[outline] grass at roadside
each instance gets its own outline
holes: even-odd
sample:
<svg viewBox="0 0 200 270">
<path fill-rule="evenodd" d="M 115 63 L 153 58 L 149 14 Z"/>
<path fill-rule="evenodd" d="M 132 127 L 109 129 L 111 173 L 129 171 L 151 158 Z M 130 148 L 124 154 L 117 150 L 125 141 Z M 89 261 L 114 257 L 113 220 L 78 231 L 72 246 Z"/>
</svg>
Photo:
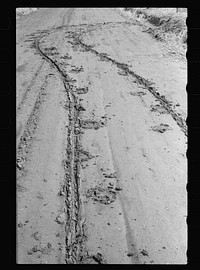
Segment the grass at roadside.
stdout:
<svg viewBox="0 0 200 270">
<path fill-rule="evenodd" d="M 39 8 L 16 8 L 16 17 L 17 19 L 24 15 L 26 15 L 33 12 L 37 10 Z"/>
<path fill-rule="evenodd" d="M 159 41 L 163 41 L 170 49 L 176 53 L 184 55 L 187 48 L 187 25 L 186 27 L 187 9 L 185 8 L 178 8 L 178 13 L 176 8 L 124 8 L 124 10 L 130 14 L 135 17 L 145 26 L 145 31 L 152 35 L 153 37 Z"/>
</svg>

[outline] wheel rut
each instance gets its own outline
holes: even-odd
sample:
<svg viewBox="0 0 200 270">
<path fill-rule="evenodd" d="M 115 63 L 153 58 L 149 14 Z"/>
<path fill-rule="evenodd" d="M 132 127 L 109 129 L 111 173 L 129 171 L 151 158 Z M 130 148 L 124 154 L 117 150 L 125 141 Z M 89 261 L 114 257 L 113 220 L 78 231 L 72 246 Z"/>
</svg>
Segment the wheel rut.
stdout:
<svg viewBox="0 0 200 270">
<path fill-rule="evenodd" d="M 99 57 L 101 61 L 109 62 L 118 67 L 125 74 L 134 77 L 138 84 L 142 86 L 150 92 L 160 103 L 173 118 L 180 127 L 186 136 L 187 134 L 187 129 L 186 124 L 183 118 L 171 108 L 171 104 L 165 97 L 160 95 L 157 89 L 152 85 L 153 83 L 140 76 L 130 69 L 128 65 L 120 62 L 112 58 L 106 53 L 101 53 L 94 49 L 94 47 L 87 44 L 82 41 L 82 35 L 87 32 L 96 30 L 96 28 L 103 27 L 107 25 L 116 26 L 114 25 L 119 23 L 108 22 L 108 23 L 87 24 L 66 26 L 62 26 L 57 28 L 53 28 L 40 38 L 36 38 L 32 45 L 36 50 L 59 74 L 68 97 L 68 101 L 66 101 L 66 107 L 68 110 L 69 121 L 67 141 L 66 157 L 67 157 L 63 164 L 65 171 L 65 185 L 64 187 L 66 206 L 66 263 L 69 264 L 85 263 L 90 257 L 84 249 L 84 243 L 86 240 L 86 236 L 84 230 L 84 226 L 85 222 L 82 211 L 82 205 L 79 188 L 80 188 L 80 176 L 81 154 L 81 132 L 76 132 L 77 128 L 79 131 L 85 127 L 79 116 L 80 112 L 78 108 L 81 106 L 78 98 L 75 94 L 74 87 L 69 76 L 62 68 L 57 60 L 54 60 L 41 48 L 40 43 L 41 39 L 51 32 L 59 31 L 59 30 L 67 28 L 66 31 L 68 42 L 72 46 L 79 45 L 84 51 L 92 53 Z M 121 24 L 125 22 L 118 22 Z"/>
<path fill-rule="evenodd" d="M 62 69 L 56 61 L 51 58 L 41 49 L 40 45 L 40 41 L 41 40 L 37 39 L 34 44 L 36 51 L 40 53 L 40 55 L 54 67 L 59 74 L 61 79 L 68 98 L 67 104 L 69 121 L 67 141 L 66 160 L 62 163 L 65 171 L 65 185 L 64 189 L 65 193 L 66 211 L 66 264 L 73 264 L 77 263 L 81 261 L 83 257 L 83 242 L 85 241 L 84 226 L 84 219 L 82 215 L 81 201 L 79 193 L 80 179 L 80 163 L 81 159 L 80 152 L 80 133 L 75 132 L 75 127 L 79 129 L 81 128 L 79 116 L 80 112 L 79 111 L 80 103 L 79 105 L 78 97 L 74 94 L 72 86 L 70 82 L 70 78 Z"/>
<path fill-rule="evenodd" d="M 130 70 L 128 65 L 124 63 L 120 63 L 120 62 L 108 56 L 108 54 L 99 52 L 93 48 L 94 47 L 85 43 L 81 40 L 81 36 L 77 36 L 77 34 L 73 35 L 75 36 L 69 36 L 72 37 L 73 41 L 72 43 L 75 45 L 80 45 L 85 51 L 90 52 L 94 54 L 99 57 L 101 61 L 111 62 L 111 63 L 119 68 L 123 73 L 127 75 L 131 75 L 136 81 L 138 85 L 143 86 L 143 88 L 149 91 L 156 99 L 160 104 L 172 117 L 176 122 L 178 126 L 179 126 L 186 136 L 187 136 L 187 126 L 186 122 L 182 116 L 172 108 L 173 104 L 164 97 L 166 96 L 160 95 L 160 94 L 158 90 L 153 85 L 154 83 L 142 77 L 134 72 L 134 71 Z"/>
<path fill-rule="evenodd" d="M 106 121 L 81 120 L 81 111 L 85 110 L 82 106 L 78 95 L 87 93 L 88 88 L 80 88 L 76 87 L 71 79 L 57 59 L 54 59 L 47 53 L 48 49 L 43 47 L 43 42 L 48 35 L 55 32 L 66 29 L 65 33 L 65 37 L 72 48 L 79 45 L 80 52 L 88 52 L 93 54 L 103 61 L 108 62 L 117 67 L 124 75 L 133 77 L 136 83 L 151 93 L 160 104 L 172 117 L 187 137 L 187 128 L 186 123 L 182 116 L 173 109 L 171 102 L 161 95 L 153 83 L 134 72 L 130 68 L 127 64 L 118 61 L 107 54 L 96 50 L 93 45 L 89 45 L 83 41 L 83 35 L 89 32 L 109 26 L 114 27 L 120 24 L 134 24 L 129 22 L 109 22 L 92 24 L 64 25 L 67 16 L 67 24 L 69 24 L 74 11 L 65 14 L 62 20 L 62 26 L 52 28 L 46 31 L 40 31 L 33 37 L 32 48 L 40 55 L 43 60 L 35 74 L 28 88 L 31 88 L 37 77 L 45 62 L 48 62 L 51 68 L 59 75 L 65 90 L 67 98 L 64 102 L 64 106 L 68 115 L 68 122 L 66 139 L 67 141 L 67 146 L 65 150 L 65 158 L 62 164 L 65 172 L 64 179 L 64 184 L 62 188 L 62 195 L 64 195 L 65 201 L 65 260 L 66 264 L 84 264 L 88 263 L 106 264 L 106 262 L 102 257 L 101 252 L 94 255 L 89 255 L 86 249 L 86 245 L 87 237 L 85 223 L 85 218 L 80 191 L 80 186 L 81 182 L 80 177 L 81 163 L 93 157 L 83 149 L 81 143 L 82 129 L 92 129 L 96 130 L 106 125 Z M 24 157 L 26 152 L 30 145 L 32 136 L 36 130 L 38 121 L 39 121 L 37 116 L 39 112 L 40 106 L 43 100 L 42 96 L 48 82 L 48 75 L 46 75 L 42 90 L 38 95 L 33 109 L 26 125 L 23 135 L 20 139 L 20 143 L 18 149 L 19 158 L 17 160 L 17 164 L 18 170 L 21 170 L 24 160 L 19 157 Z M 26 91 L 18 107 L 18 111 L 20 111 L 27 95 Z M 90 190 L 92 196 L 95 190 Z M 71 70 L 75 73 L 81 71 Z"/>
<path fill-rule="evenodd" d="M 101 61 L 109 62 L 116 66 L 122 71 L 125 76 L 129 75 L 133 77 L 139 86 L 141 86 L 152 94 L 164 109 L 170 114 L 177 124 L 181 129 L 187 137 L 187 125 L 185 119 L 181 115 L 181 114 L 177 112 L 173 109 L 173 105 L 171 101 L 167 100 L 165 96 L 160 94 L 158 89 L 155 87 L 153 82 L 146 79 L 134 72 L 129 67 L 126 63 L 122 63 L 112 58 L 106 53 L 99 52 L 94 49 L 94 45 L 89 45 L 83 42 L 83 35 L 89 32 L 98 30 L 108 26 L 115 27 L 119 25 L 130 25 L 135 23 L 133 22 L 123 22 L 111 22 L 91 24 L 87 24 L 73 25 L 67 26 L 66 32 L 68 41 L 73 47 L 79 45 L 82 49 L 83 52 L 90 52 L 100 58 Z M 66 26 L 62 26 L 57 28 L 52 28 L 53 31 L 55 31 L 66 28 Z M 59 69 L 58 65 L 55 63 L 57 65 L 57 69 Z"/>
</svg>

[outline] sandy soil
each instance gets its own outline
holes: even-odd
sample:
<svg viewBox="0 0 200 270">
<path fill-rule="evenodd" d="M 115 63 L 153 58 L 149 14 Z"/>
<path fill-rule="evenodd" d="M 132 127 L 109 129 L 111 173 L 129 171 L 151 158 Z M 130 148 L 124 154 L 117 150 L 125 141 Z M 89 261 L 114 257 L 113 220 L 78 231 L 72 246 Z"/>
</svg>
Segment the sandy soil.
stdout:
<svg viewBox="0 0 200 270">
<path fill-rule="evenodd" d="M 54 9 L 41 9 L 17 20 L 17 68 L 17 125 L 16 130 L 17 152 L 17 263 L 23 264 L 187 264 L 187 194 L 186 190 L 187 178 L 187 129 L 185 121 L 187 114 L 187 97 L 186 93 L 187 71 L 186 61 L 175 59 L 165 53 L 164 47 L 144 31 L 135 19 L 129 20 L 116 9 L 78 8 L 73 9 L 58 8 Z"/>
</svg>

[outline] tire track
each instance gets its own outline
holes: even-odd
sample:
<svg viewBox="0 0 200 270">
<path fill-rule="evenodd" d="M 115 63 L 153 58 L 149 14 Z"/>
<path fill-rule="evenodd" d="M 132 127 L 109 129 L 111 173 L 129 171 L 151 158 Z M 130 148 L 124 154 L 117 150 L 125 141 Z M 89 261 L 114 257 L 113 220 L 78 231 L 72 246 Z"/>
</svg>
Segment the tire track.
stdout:
<svg viewBox="0 0 200 270">
<path fill-rule="evenodd" d="M 19 144 L 17 148 L 17 165 L 18 169 L 21 169 L 22 168 L 22 164 L 26 161 L 26 155 L 31 144 L 32 140 L 33 137 L 36 131 L 39 120 L 38 114 L 41 109 L 41 104 L 43 103 L 45 94 L 45 90 L 48 83 L 48 79 L 49 77 L 50 76 L 46 75 L 45 80 L 40 90 L 33 108 L 26 124 L 25 127 L 23 134 L 20 138 Z"/>
<path fill-rule="evenodd" d="M 39 106 L 37 105 L 42 103 L 39 101 L 42 95 L 41 90 L 42 88 L 42 93 L 45 84 L 42 84 L 42 85 L 38 92 L 36 96 L 34 105 L 30 112 L 30 113 L 26 122 L 25 128 L 23 128 L 23 126 L 21 122 L 20 123 L 20 128 L 17 135 L 20 139 L 19 143 L 17 143 L 17 149 L 20 149 L 28 147 L 26 146 L 22 147 L 22 143 L 26 141 L 26 135 L 31 132 L 29 131 L 27 130 L 32 128 L 28 129 L 29 123 L 30 125 L 32 121 L 35 122 L 36 120 L 36 116 L 34 120 L 32 117 L 36 114 L 36 110 L 35 108 Z M 28 97 L 33 87 L 37 82 L 37 80 L 42 80 L 39 75 L 42 73 L 42 67 L 43 69 L 46 62 L 46 61 L 47 60 L 43 59 L 40 64 L 33 77 L 29 85 L 26 89 L 24 93 L 21 101 L 17 108 L 17 117 L 19 117 L 19 114 L 22 112 L 23 106 Z M 56 22 L 50 29 L 46 30 L 38 30 L 35 32 L 28 35 L 27 36 L 26 42 L 31 42 L 30 47 L 31 48 L 35 50 L 35 40 L 40 39 L 53 32 L 54 34 L 54 29 L 56 29 L 59 27 L 56 27 Z M 59 28 L 63 26 L 65 21 L 65 18 L 68 13 L 73 14 L 74 10 L 69 10 L 64 14 L 61 25 Z M 17 150 L 18 154 L 20 151 L 21 155 L 20 153 L 21 158 L 19 157 L 18 156 L 17 160 L 21 160 L 21 159 L 25 160 L 25 157 L 22 158 L 22 154 L 21 151 Z M 57 37 L 55 37 L 50 45 L 52 47 L 55 43 L 57 41 Z M 45 80 L 45 83 L 48 76 L 48 75 L 44 76 L 44 82 Z M 21 131 L 23 133 L 20 138 Z M 17 164 L 21 164 L 18 161 Z M 37 112 L 39 112 L 38 108 Z M 39 119 L 37 119 L 38 123 Z"/>
<path fill-rule="evenodd" d="M 177 112 L 173 110 L 171 102 L 166 99 L 165 96 L 160 95 L 157 89 L 153 85 L 154 83 L 150 81 L 135 73 L 134 71 L 130 70 L 128 65 L 124 63 L 120 63 L 120 62 L 108 56 L 108 54 L 99 52 L 93 48 L 94 46 L 89 45 L 85 43 L 81 40 L 81 35 L 76 33 L 73 36 L 71 32 L 70 31 L 70 36 L 67 37 L 74 39 L 73 40 L 72 42 L 69 42 L 74 45 L 80 45 L 86 52 L 90 52 L 94 54 L 99 57 L 101 61 L 111 62 L 114 65 L 124 72 L 124 74 L 132 76 L 136 81 L 139 85 L 143 86 L 146 89 L 155 97 L 157 101 L 159 101 L 161 106 L 165 108 L 165 109 L 172 117 L 176 122 L 178 126 L 179 126 L 186 136 L 187 136 L 187 127 L 186 122 L 182 116 Z"/>
<path fill-rule="evenodd" d="M 22 108 L 22 106 L 27 98 L 28 93 L 31 89 L 32 87 L 35 83 L 38 76 L 39 73 L 40 75 L 40 73 L 45 61 L 43 60 L 39 66 L 39 67 L 35 73 L 29 85 L 26 89 L 22 97 L 22 99 L 17 108 L 17 115 L 18 115 Z"/>
<path fill-rule="evenodd" d="M 67 210 L 66 215 L 66 264 L 73 264 L 82 263 L 89 258 L 84 249 L 84 243 L 86 239 L 84 224 L 84 218 L 82 210 L 82 204 L 80 196 L 80 176 L 81 154 L 81 132 L 76 132 L 77 127 L 80 131 L 83 126 L 81 125 L 80 114 L 79 110 L 77 109 L 80 105 L 78 97 L 74 93 L 74 86 L 71 84 L 69 75 L 62 69 L 57 61 L 50 58 L 40 46 L 41 39 L 46 37 L 50 32 L 49 30 L 45 35 L 41 35 L 35 39 L 32 46 L 40 55 L 44 59 L 42 63 L 47 62 L 57 71 L 61 79 L 68 98 L 66 102 L 66 107 L 68 111 L 69 122 L 67 139 L 66 160 L 63 161 L 63 165 L 65 172 L 65 182 L 64 189 L 66 206 Z M 143 86 L 154 96 L 173 118 L 181 128 L 183 132 L 187 135 L 187 128 L 184 119 L 172 109 L 170 103 L 162 96 L 158 93 L 156 88 L 152 86 L 152 82 L 149 81 L 130 70 L 127 64 L 121 63 L 110 57 L 107 54 L 96 51 L 93 47 L 88 45 L 81 40 L 81 35 L 76 32 L 77 28 L 80 32 L 80 25 L 73 25 L 69 26 L 64 26 L 53 28 L 53 31 L 57 31 L 65 27 L 67 28 L 68 38 L 72 38 L 73 42 L 69 41 L 73 45 L 79 45 L 86 51 L 94 54 L 99 57 L 101 61 L 105 61 L 110 62 L 127 74 L 135 78 L 138 84 Z M 41 91 L 39 93 L 32 112 L 27 122 L 24 134 L 20 139 L 21 144 L 23 145 L 25 141 L 31 142 L 30 134 L 32 135 L 36 131 L 38 118 L 36 116 L 39 112 L 41 102 L 43 93 L 48 83 L 48 75 L 47 75 Z M 91 28 L 81 32 L 83 34 L 95 30 L 97 25 L 107 25 L 112 22 L 107 23 L 87 24 L 82 24 L 83 28 L 92 26 Z M 71 17 L 67 22 L 69 25 L 73 11 L 67 15 Z M 68 31 L 71 27 L 74 31 Z M 20 147 L 18 151 L 23 151 Z M 97 263 L 102 263 L 100 259 Z M 63 18 L 63 23 L 65 22 L 65 18 Z M 96 262 L 95 256 L 93 258 Z"/>
<path fill-rule="evenodd" d="M 36 49 L 49 63 L 55 67 L 60 76 L 68 96 L 69 102 L 68 106 L 69 112 L 69 125 L 67 141 L 68 142 L 67 151 L 67 161 L 64 162 L 64 166 L 66 174 L 65 179 L 66 184 L 65 189 L 67 211 L 66 238 L 66 264 L 75 264 L 84 262 L 88 258 L 84 250 L 84 242 L 86 238 L 84 231 L 84 227 L 81 222 L 82 218 L 81 213 L 81 201 L 79 193 L 80 178 L 79 174 L 80 170 L 80 159 L 79 155 L 80 145 L 80 134 L 75 134 L 74 127 L 77 126 L 81 130 L 81 122 L 79 118 L 79 113 L 75 106 L 78 104 L 78 100 L 73 91 L 72 86 L 69 82 L 70 78 L 62 69 L 57 61 L 52 59 L 41 50 L 39 40 L 36 43 Z M 166 100 L 164 96 L 160 96 L 156 88 L 152 86 L 152 82 L 149 81 L 130 70 L 127 64 L 121 63 L 116 60 L 111 58 L 107 54 L 96 51 L 93 47 L 86 44 L 81 40 L 81 35 L 76 31 L 77 25 L 73 31 L 66 30 L 69 35 L 67 37 L 72 45 L 80 45 L 85 51 L 90 52 L 99 57 L 101 61 L 111 62 L 125 73 L 135 78 L 138 84 L 144 87 L 154 96 L 173 118 L 181 128 L 181 129 L 187 136 L 187 130 L 186 125 L 182 117 L 171 108 L 171 104 Z"/>
<path fill-rule="evenodd" d="M 84 122 L 80 118 L 81 105 L 78 97 L 74 92 L 76 86 L 72 85 L 71 79 L 67 73 L 63 70 L 58 61 L 53 59 L 46 54 L 46 48 L 40 48 L 41 39 L 37 39 L 34 46 L 37 52 L 57 71 L 60 77 L 67 95 L 68 99 L 65 106 L 68 110 L 68 114 L 69 120 L 67 140 L 66 158 L 63 162 L 63 165 L 65 173 L 65 184 L 63 188 L 65 194 L 66 210 L 66 224 L 65 228 L 66 232 L 66 264 L 84 264 L 89 259 L 101 264 L 105 263 L 103 259 L 97 259 L 97 255 L 90 256 L 85 249 L 84 244 L 87 238 L 85 232 L 85 218 L 82 206 L 82 201 L 80 195 L 80 172 L 83 150 L 81 146 L 81 138 L 82 130 L 84 127 Z"/>
<path fill-rule="evenodd" d="M 38 78 L 39 73 L 40 74 L 45 62 L 47 62 L 43 59 L 40 64 L 33 77 L 32 78 L 30 83 L 26 89 L 19 104 L 17 108 L 17 116 L 18 116 L 22 109 L 22 107 L 27 98 L 28 94 L 31 90 L 32 88 L 35 84 Z M 51 33 L 51 31 L 58 28 L 57 26 L 56 28 L 56 22 L 50 29 L 46 30 L 38 30 L 34 33 L 32 33 L 27 36 L 29 38 L 24 41 L 28 42 L 32 42 L 30 46 L 32 48 L 34 48 L 34 43 L 36 38 L 40 39 L 46 35 Z M 74 9 L 69 9 L 64 15 L 62 19 L 61 26 L 59 26 L 59 28 L 64 26 L 67 14 L 70 18 L 70 19 L 67 20 L 67 24 L 69 23 L 74 12 Z M 57 40 L 56 36 L 50 45 L 52 47 L 55 43 Z"/>
<path fill-rule="evenodd" d="M 32 78 L 30 83 L 26 89 L 23 95 L 22 99 L 17 108 L 17 117 L 20 112 L 21 112 L 22 108 L 22 107 L 24 103 L 27 98 L 28 93 L 30 92 L 32 88 L 35 84 L 38 78 L 39 73 L 40 74 L 45 62 L 45 60 L 42 60 L 38 68 Z M 30 44 L 30 48 L 33 48 L 34 46 L 34 41 L 36 38 L 40 38 L 45 35 L 45 34 L 50 32 L 49 30 L 45 30 L 39 31 L 39 30 L 34 33 L 32 33 L 28 35 L 27 36 L 28 39 L 24 40 L 27 42 L 33 42 Z M 52 47 L 55 42 L 56 40 L 56 38 L 55 38 L 52 43 Z M 54 27 L 56 24 L 53 26 Z"/>
<path fill-rule="evenodd" d="M 80 171 L 79 144 L 80 138 L 79 134 L 74 135 L 74 126 L 79 124 L 79 113 L 76 96 L 71 91 L 71 87 L 68 78 L 61 69 L 57 62 L 52 60 L 48 55 L 43 52 L 39 45 L 39 41 L 44 37 L 51 33 L 51 31 L 46 31 L 45 34 L 41 33 L 34 39 L 32 46 L 40 56 L 44 59 L 38 73 L 41 69 L 44 63 L 50 63 L 50 67 L 56 68 L 57 71 L 62 81 L 67 94 L 68 99 L 67 106 L 69 110 L 69 125 L 67 141 L 67 147 L 66 154 L 68 158 L 63 163 L 65 171 L 65 200 L 67 208 L 66 219 L 66 261 L 67 264 L 75 264 L 80 260 L 83 247 L 82 243 L 85 239 L 84 232 L 84 220 L 81 215 L 82 211 L 81 206 L 81 202 L 79 194 L 80 179 L 79 175 Z M 21 135 L 19 146 L 17 150 L 18 154 L 17 159 L 18 176 L 24 175 L 23 164 L 26 160 L 26 155 L 31 145 L 33 137 L 37 129 L 37 125 L 39 121 L 39 113 L 42 107 L 43 97 L 48 81 L 48 76 L 47 74 L 41 89 L 40 89 L 33 108 L 27 122 L 22 137 Z M 31 83 L 33 85 L 38 74 L 35 75 Z M 27 93 L 25 93 L 24 99 L 25 101 Z M 70 13 L 72 17 L 72 12 L 70 12 Z"/>
<path fill-rule="evenodd" d="M 80 171 L 80 159 L 79 155 L 80 141 L 80 134 L 74 132 L 74 126 L 80 126 L 79 114 L 78 105 L 78 100 L 72 91 L 72 85 L 68 81 L 69 77 L 62 70 L 57 62 L 53 60 L 40 48 L 39 43 L 40 38 L 37 38 L 32 45 L 40 55 L 44 58 L 44 62 L 49 62 L 51 67 L 53 66 L 57 71 L 63 83 L 68 99 L 67 107 L 69 111 L 69 122 L 67 142 L 67 148 L 66 152 L 67 158 L 63 163 L 65 171 L 65 181 L 66 185 L 65 187 L 67 212 L 66 219 L 67 219 L 66 226 L 66 230 L 67 234 L 66 239 L 66 264 L 74 264 L 81 260 L 81 255 L 83 247 L 82 243 L 85 239 L 84 230 L 84 221 L 81 215 L 81 202 L 79 194 L 80 179 L 79 175 Z M 41 106 L 40 106 L 43 101 L 42 97 L 46 88 L 48 81 L 48 75 L 46 75 L 44 84 L 40 90 L 33 109 L 26 124 L 24 132 L 20 139 L 20 141 L 17 152 L 18 152 L 17 159 L 17 167 L 19 171 L 23 168 L 23 164 L 26 160 L 26 154 L 31 144 L 34 135 L 36 131 L 39 119 L 38 116 Z"/>
<path fill-rule="evenodd" d="M 84 224 L 84 220 L 82 216 L 82 212 L 81 201 L 79 193 L 80 179 L 80 146 L 80 133 L 75 132 L 75 127 L 81 128 L 79 116 L 79 111 L 77 108 L 80 106 L 77 98 L 73 91 L 69 76 L 62 70 L 57 61 L 52 59 L 41 49 L 40 45 L 40 41 L 38 38 L 35 42 L 35 48 L 38 53 L 52 66 L 56 69 L 63 83 L 68 98 L 67 105 L 69 112 L 69 121 L 67 141 L 66 157 L 67 157 L 63 164 L 65 172 L 65 198 L 67 211 L 66 216 L 66 264 L 75 264 L 81 261 L 83 250 L 83 242 L 85 241 Z"/>
</svg>

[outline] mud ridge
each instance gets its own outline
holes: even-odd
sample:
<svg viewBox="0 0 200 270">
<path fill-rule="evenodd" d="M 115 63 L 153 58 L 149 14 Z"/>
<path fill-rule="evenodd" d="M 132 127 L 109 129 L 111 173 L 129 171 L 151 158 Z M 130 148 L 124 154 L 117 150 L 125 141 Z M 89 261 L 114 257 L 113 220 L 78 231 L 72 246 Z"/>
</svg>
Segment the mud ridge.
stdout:
<svg viewBox="0 0 200 270">
<path fill-rule="evenodd" d="M 67 160 L 64 164 L 65 174 L 65 187 L 66 217 L 66 224 L 65 228 L 66 232 L 66 255 L 65 259 L 67 264 L 77 264 L 80 260 L 83 255 L 83 244 L 86 238 L 84 231 L 84 219 L 82 216 L 82 204 L 81 199 L 79 194 L 80 178 L 80 159 L 79 154 L 80 142 L 80 138 L 81 134 L 79 132 L 75 132 L 75 128 L 79 127 L 80 123 L 79 116 L 79 109 L 81 105 L 78 103 L 78 99 L 73 92 L 73 88 L 69 81 L 71 81 L 69 77 L 60 67 L 56 60 L 52 60 L 40 47 L 39 40 L 36 40 L 34 45 L 36 50 L 40 53 L 40 55 L 54 67 L 55 67 L 60 76 L 67 94 L 68 100 L 66 107 L 68 107 L 69 113 L 69 121 L 67 141 L 67 148 L 66 150 Z"/>
</svg>

